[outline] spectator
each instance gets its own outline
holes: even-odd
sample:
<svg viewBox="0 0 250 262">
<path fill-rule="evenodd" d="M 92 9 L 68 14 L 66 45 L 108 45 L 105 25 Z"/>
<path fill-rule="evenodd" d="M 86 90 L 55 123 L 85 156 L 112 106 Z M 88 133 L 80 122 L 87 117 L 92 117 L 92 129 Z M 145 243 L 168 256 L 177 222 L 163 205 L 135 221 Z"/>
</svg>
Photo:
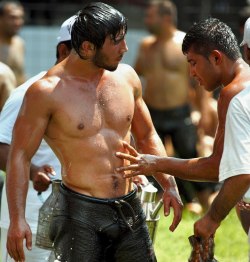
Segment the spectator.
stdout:
<svg viewBox="0 0 250 262">
<path fill-rule="evenodd" d="M 13 71 L 16 77 L 17 81 L 17 85 L 22 84 L 25 80 L 24 59 L 25 51 L 24 42 L 22 38 L 17 34 L 20 30 L 24 23 L 24 10 L 22 5 L 18 2 L 6 1 L 2 1 L 4 2 L 0 2 L 0 61 L 8 65 Z"/>
</svg>

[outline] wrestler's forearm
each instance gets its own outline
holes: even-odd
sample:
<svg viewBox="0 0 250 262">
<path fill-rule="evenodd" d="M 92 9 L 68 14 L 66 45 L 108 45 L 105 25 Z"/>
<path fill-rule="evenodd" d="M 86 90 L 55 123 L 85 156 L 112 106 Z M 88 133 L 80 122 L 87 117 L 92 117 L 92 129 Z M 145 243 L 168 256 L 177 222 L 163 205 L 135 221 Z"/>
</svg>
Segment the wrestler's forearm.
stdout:
<svg viewBox="0 0 250 262">
<path fill-rule="evenodd" d="M 7 165 L 6 188 L 8 204 L 9 208 L 10 220 L 18 221 L 19 218 L 25 219 L 25 212 L 26 198 L 28 189 L 29 177 L 29 166 L 28 162 L 24 163 L 15 159 L 9 159 Z"/>
<path fill-rule="evenodd" d="M 157 172 L 162 172 L 167 173 L 171 175 L 185 180 L 198 181 L 209 181 L 214 182 L 218 181 L 218 175 L 219 163 L 217 163 L 217 160 L 211 157 L 198 158 L 188 159 L 182 159 L 170 157 L 160 157 L 156 159 L 156 164 Z"/>
<path fill-rule="evenodd" d="M 249 187 L 250 185 L 250 176 L 249 174 L 247 175 L 242 175 L 231 177 L 224 181 L 223 185 L 219 193 L 213 202 L 207 214 L 215 221 L 220 223 L 228 214 L 230 211 L 242 197 Z"/>
<path fill-rule="evenodd" d="M 4 143 L 0 143 L 0 170 L 6 171 L 7 162 L 10 146 L 10 145 Z M 30 180 L 32 181 L 33 176 L 31 175 L 34 174 L 35 170 L 37 170 L 38 167 L 33 164 L 31 164 L 30 171 Z"/>
</svg>

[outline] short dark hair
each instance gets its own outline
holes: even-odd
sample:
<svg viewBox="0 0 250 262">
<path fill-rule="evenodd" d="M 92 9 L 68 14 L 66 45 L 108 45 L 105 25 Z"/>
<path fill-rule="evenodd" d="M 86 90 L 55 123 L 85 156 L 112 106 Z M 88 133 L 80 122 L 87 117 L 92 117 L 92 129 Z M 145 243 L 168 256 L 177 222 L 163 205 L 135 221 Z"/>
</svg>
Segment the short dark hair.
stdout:
<svg viewBox="0 0 250 262">
<path fill-rule="evenodd" d="M 166 0 L 150 0 L 148 4 L 148 6 L 156 6 L 158 8 L 158 12 L 160 16 L 162 16 L 167 15 L 171 17 L 174 24 L 176 25 L 177 23 L 177 10 L 176 6 L 172 1 Z"/>
<path fill-rule="evenodd" d="M 5 13 L 5 7 L 8 5 L 14 5 L 23 9 L 23 4 L 22 6 L 21 2 L 17 1 L 3 1 L 1 2 L 0 3 L 0 16 L 3 16 Z"/>
<path fill-rule="evenodd" d="M 72 27 L 71 36 L 72 46 L 81 58 L 83 58 L 80 53 L 81 46 L 84 41 L 88 41 L 92 43 L 98 50 L 102 47 L 107 36 L 110 35 L 115 39 L 115 38 L 120 31 L 123 30 L 127 33 L 127 19 L 119 11 L 108 5 L 100 2 L 92 2 L 87 5 L 81 10 L 78 12 L 77 17 Z"/>
<path fill-rule="evenodd" d="M 212 50 L 218 50 L 224 53 L 228 58 L 232 60 L 236 60 L 241 57 L 240 49 L 239 48 L 236 37 L 233 33 L 230 27 L 218 19 L 214 18 L 209 18 L 193 24 L 185 36 L 183 42 L 182 47 L 182 51 L 185 55 L 191 48 L 196 51 L 195 52 L 200 54 L 206 57 L 208 57 Z"/>
</svg>

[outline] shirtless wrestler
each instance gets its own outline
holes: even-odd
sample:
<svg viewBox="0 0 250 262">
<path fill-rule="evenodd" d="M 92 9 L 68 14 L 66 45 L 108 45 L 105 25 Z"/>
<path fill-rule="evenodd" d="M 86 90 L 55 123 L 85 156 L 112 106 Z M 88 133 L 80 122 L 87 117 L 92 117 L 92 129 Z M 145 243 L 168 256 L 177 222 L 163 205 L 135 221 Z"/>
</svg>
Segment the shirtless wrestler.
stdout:
<svg viewBox="0 0 250 262">
<path fill-rule="evenodd" d="M 203 114 L 203 109 L 208 103 L 208 95 L 205 90 L 195 85 L 195 82 L 190 79 L 188 72 L 188 64 L 182 52 L 181 47 L 185 33 L 176 28 L 177 20 L 177 11 L 175 5 L 170 1 L 160 0 L 162 1 L 154 0 L 149 2 L 145 15 L 145 25 L 151 35 L 142 40 L 135 66 L 135 71 L 145 80 L 145 84 L 143 98 L 149 109 L 156 130 L 163 142 L 167 139 L 171 138 L 175 155 L 181 158 L 192 158 L 198 156 L 197 148 L 198 138 L 196 128 L 191 119 L 191 101 L 190 94 L 195 89 L 198 96 L 197 100 L 202 101 L 199 107 L 202 125 L 206 124 L 205 117 L 209 114 Z M 191 208 L 193 200 L 197 193 L 203 206 L 207 208 L 208 203 L 208 198 L 212 190 L 211 185 L 204 183 L 192 183 L 178 179 L 177 180 L 178 187 L 183 198 Z M 189 189 L 193 188 L 193 194 Z"/>
<path fill-rule="evenodd" d="M 71 37 L 73 49 L 67 59 L 51 68 L 45 76 L 30 87 L 27 92 L 13 131 L 13 136 L 7 168 L 7 192 L 10 215 L 10 224 L 7 245 L 8 252 L 15 260 L 24 261 L 23 241 L 26 241 L 26 248 L 31 249 L 31 232 L 24 216 L 25 201 L 29 177 L 30 160 L 44 137 L 62 164 L 62 183 L 58 200 L 54 209 L 54 215 L 50 230 L 50 237 L 54 244 L 55 258 L 60 261 L 156 261 L 139 198 L 136 195 L 136 188 L 130 179 L 125 179 L 114 169 L 126 163 L 115 156 L 116 151 L 124 151 L 123 140 L 130 142 L 131 132 L 138 148 L 142 152 L 164 156 L 165 150 L 153 126 L 150 116 L 141 96 L 141 86 L 138 76 L 130 66 L 119 63 L 127 49 L 125 38 L 127 27 L 126 19 L 119 11 L 106 4 L 92 2 L 80 10 L 72 27 Z M 164 211 L 167 216 L 171 206 L 174 210 L 174 218 L 169 230 L 174 230 L 180 221 L 182 205 L 174 179 L 168 175 L 159 172 L 155 177 L 164 189 Z"/>
<path fill-rule="evenodd" d="M 0 3 L 0 61 L 8 65 L 13 71 L 16 77 L 17 81 L 17 87 L 25 81 L 24 62 L 25 51 L 23 39 L 18 35 L 18 31 L 19 32 L 24 23 L 24 10 L 22 5 L 17 1 L 4 1 Z"/>
</svg>

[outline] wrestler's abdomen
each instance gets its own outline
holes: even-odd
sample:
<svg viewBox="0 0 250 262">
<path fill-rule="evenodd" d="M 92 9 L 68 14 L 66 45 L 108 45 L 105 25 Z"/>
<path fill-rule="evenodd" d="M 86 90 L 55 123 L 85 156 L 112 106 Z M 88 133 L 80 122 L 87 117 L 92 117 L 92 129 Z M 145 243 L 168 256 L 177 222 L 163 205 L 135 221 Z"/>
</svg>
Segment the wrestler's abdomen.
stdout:
<svg viewBox="0 0 250 262">
<path fill-rule="evenodd" d="M 122 140 L 124 140 L 112 131 L 105 130 L 105 134 L 100 133 L 86 141 L 78 141 L 72 142 L 64 149 L 62 163 L 63 163 L 62 178 L 65 184 L 72 189 L 78 192 L 95 197 L 104 198 L 109 198 L 118 197 L 123 195 L 130 191 L 129 181 L 124 179 L 121 174 L 118 174 L 114 171 L 116 167 L 123 165 L 122 161 L 115 156 L 115 151 L 123 151 Z M 123 138 L 129 142 L 129 135 L 128 138 Z"/>
</svg>

